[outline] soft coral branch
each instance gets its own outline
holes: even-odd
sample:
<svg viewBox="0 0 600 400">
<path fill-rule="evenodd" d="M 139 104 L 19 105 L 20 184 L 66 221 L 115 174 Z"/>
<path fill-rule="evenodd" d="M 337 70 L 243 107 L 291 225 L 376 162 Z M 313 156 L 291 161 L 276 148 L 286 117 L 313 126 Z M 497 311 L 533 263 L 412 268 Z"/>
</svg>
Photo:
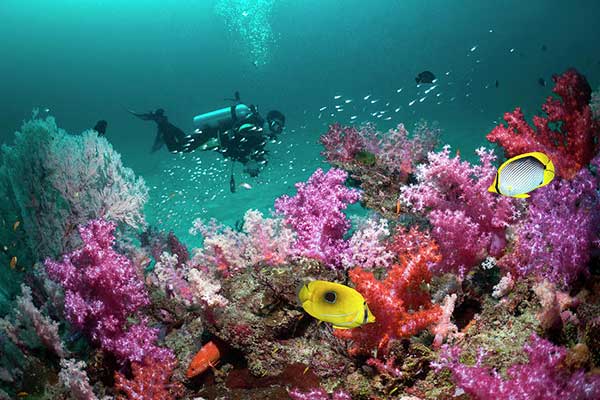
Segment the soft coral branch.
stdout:
<svg viewBox="0 0 600 400">
<path fill-rule="evenodd" d="M 571 399 L 590 400 L 600 398 L 600 376 L 587 376 L 583 370 L 571 371 L 565 368 L 566 349 L 556 346 L 544 339 L 532 335 L 529 343 L 525 345 L 523 349 L 530 361 L 525 364 L 516 364 L 509 367 L 506 373 L 508 379 L 504 379 L 498 372 L 482 365 L 483 356 L 479 357 L 476 366 L 468 366 L 459 362 L 460 350 L 455 347 L 445 348 L 442 352 L 440 362 L 433 364 L 437 369 L 446 368 L 450 369 L 454 380 L 466 393 L 480 400 L 497 399 L 528 400 L 548 400 Z"/>
<path fill-rule="evenodd" d="M 537 151 L 543 152 L 548 155 L 555 165 L 557 175 L 569 179 L 573 177 L 580 169 L 587 165 L 599 149 L 600 129 L 600 121 L 594 118 L 589 104 L 591 99 L 591 89 L 585 77 L 572 68 L 561 75 L 552 77 L 555 83 L 553 91 L 560 99 L 550 96 L 542 106 L 542 110 L 546 113 L 546 117 L 534 116 L 532 127 L 526 122 L 521 108 L 517 108 L 511 113 L 505 113 L 504 119 L 508 125 L 500 124 L 487 135 L 488 140 L 500 144 L 504 149 L 507 157 L 512 157 L 522 153 Z"/>
<path fill-rule="evenodd" d="M 431 280 L 429 269 L 429 264 L 439 262 L 440 256 L 437 246 L 433 241 L 429 240 L 414 228 L 409 232 L 405 232 L 408 242 L 419 242 L 420 246 L 416 252 L 404 252 L 399 257 L 399 263 L 392 266 L 384 280 L 377 280 L 373 274 L 360 268 L 350 269 L 349 276 L 356 288 L 365 298 L 369 307 L 376 318 L 376 322 L 352 329 L 346 330 L 334 330 L 336 337 L 353 341 L 349 351 L 351 355 L 363 354 L 370 355 L 372 350 L 376 349 L 385 355 L 388 351 L 388 344 L 390 340 L 405 338 L 416 334 L 436 322 L 442 316 L 440 307 L 431 303 L 429 295 L 422 286 Z"/>
<path fill-rule="evenodd" d="M 428 154 L 428 163 L 418 167 L 416 184 L 401 188 L 401 201 L 410 206 L 412 210 L 427 216 L 432 224 L 432 234 L 439 246 L 443 257 L 441 262 L 435 266 L 435 271 L 457 273 L 464 275 L 489 255 L 495 257 L 502 255 L 506 246 L 506 229 L 514 220 L 516 199 L 489 193 L 487 189 L 493 180 L 496 170 L 492 163 L 496 158 L 492 151 L 481 148 L 475 150 L 480 159 L 480 164 L 472 165 L 466 161 L 462 161 L 458 155 L 451 157 L 449 146 L 445 146 L 441 152 Z"/>
</svg>

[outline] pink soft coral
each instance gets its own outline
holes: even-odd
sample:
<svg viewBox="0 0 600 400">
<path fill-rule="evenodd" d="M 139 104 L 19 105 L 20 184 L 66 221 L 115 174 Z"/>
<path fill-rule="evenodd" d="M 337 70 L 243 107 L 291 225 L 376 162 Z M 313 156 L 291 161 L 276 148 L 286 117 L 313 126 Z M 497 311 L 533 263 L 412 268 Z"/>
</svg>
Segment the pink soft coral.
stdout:
<svg viewBox="0 0 600 400">
<path fill-rule="evenodd" d="M 171 354 L 168 350 L 159 348 L 154 344 L 158 331 L 147 326 L 142 317 L 140 323 L 127 328 L 128 318 L 137 316 L 140 309 L 149 304 L 149 299 L 143 282 L 136 272 L 130 260 L 113 250 L 115 223 L 98 218 L 79 228 L 83 246 L 69 254 L 64 255 L 62 261 L 58 262 L 48 259 L 45 264 L 49 277 L 62 285 L 65 291 L 65 310 L 67 319 L 77 328 L 88 334 L 94 342 L 99 343 L 102 348 L 115 354 L 120 361 L 140 361 L 146 356 L 151 355 L 159 359 Z"/>
<path fill-rule="evenodd" d="M 201 219 L 194 220 L 194 227 L 189 231 L 193 234 L 200 233 L 203 237 L 203 248 L 196 249 L 192 262 L 198 266 L 220 271 L 225 277 L 260 263 L 272 266 L 281 265 L 293 252 L 294 234 L 290 228 L 285 225 L 283 218 L 264 218 L 262 213 L 256 210 L 249 210 L 245 213 L 242 230 L 238 231 L 220 224 L 214 219 L 205 224 Z"/>
<path fill-rule="evenodd" d="M 550 96 L 542 107 L 547 117 L 534 116 L 533 121 L 534 129 L 528 125 L 520 108 L 516 108 L 512 113 L 505 113 L 504 118 L 508 126 L 502 124 L 493 129 L 487 136 L 488 140 L 500 144 L 504 149 L 507 157 L 512 157 L 522 153 L 537 151 L 543 152 L 548 155 L 555 165 L 557 175 L 565 178 L 570 179 L 594 157 L 600 147 L 600 121 L 594 118 L 589 104 L 591 99 L 591 89 L 585 77 L 572 68 L 561 75 L 552 77 L 555 83 L 554 93 L 559 96 L 560 100 Z"/>
<path fill-rule="evenodd" d="M 522 348 L 529 358 L 528 364 L 516 364 L 508 368 L 506 374 L 508 379 L 503 378 L 498 371 L 482 366 L 483 356 L 480 356 L 475 366 L 468 366 L 459 362 L 460 350 L 456 348 L 445 348 L 441 355 L 441 361 L 433 365 L 438 369 L 447 368 L 452 372 L 453 378 L 457 385 L 474 398 L 484 400 L 555 400 L 570 399 L 577 400 L 596 399 L 600 398 L 600 376 L 587 376 L 583 370 L 571 371 L 564 366 L 564 362 L 567 355 L 566 349 L 556 346 L 544 339 L 532 335 L 529 343 Z"/>
<path fill-rule="evenodd" d="M 350 126 L 343 126 L 338 123 L 336 123 L 329 126 L 328 132 L 320 137 L 320 141 L 326 149 L 321 153 L 330 162 L 334 161 L 345 162 L 352 161 L 357 153 L 363 149 L 364 145 L 363 136 L 360 131 L 360 129 Z"/>
<path fill-rule="evenodd" d="M 342 211 L 349 205 L 356 202 L 361 198 L 361 192 L 355 189 L 348 188 L 344 185 L 347 175 L 345 171 L 333 168 L 326 173 L 320 167 L 313 174 L 306 183 L 302 182 L 296 184 L 297 194 L 292 197 L 285 195 L 275 200 L 275 209 L 284 216 L 284 220 L 291 226 L 297 235 L 295 250 L 299 255 L 318 259 L 331 266 L 338 267 L 342 264 L 342 255 L 347 251 L 348 245 L 344 240 L 344 236 L 350 227 L 350 223 Z"/>
<path fill-rule="evenodd" d="M 532 193 L 527 216 L 516 229 L 516 241 L 514 251 L 500 260 L 499 264 L 507 269 L 513 269 L 517 275 L 531 275 L 541 279 L 546 278 L 563 286 L 568 286 L 581 277 L 589 274 L 588 264 L 598 239 L 600 219 L 600 198 L 598 191 L 600 184 L 598 177 L 594 175 L 585 167 L 571 180 L 557 178 L 551 184 Z M 594 165 L 600 162 L 600 156 L 593 160 Z"/>
<path fill-rule="evenodd" d="M 459 156 L 450 157 L 450 147 L 446 145 L 441 152 L 428 154 L 428 162 L 419 166 L 417 170 L 417 184 L 401 188 L 401 201 L 410 206 L 414 211 L 427 215 L 433 227 L 432 235 L 440 247 L 443 260 L 434 267 L 435 271 L 454 272 L 464 275 L 489 255 L 495 257 L 501 256 L 506 245 L 506 229 L 513 220 L 515 213 L 515 199 L 493 194 L 487 190 L 495 175 L 497 169 L 491 164 L 496 158 L 492 151 L 481 148 L 476 151 L 480 159 L 480 165 L 472 165 L 466 161 L 461 161 Z"/>
</svg>

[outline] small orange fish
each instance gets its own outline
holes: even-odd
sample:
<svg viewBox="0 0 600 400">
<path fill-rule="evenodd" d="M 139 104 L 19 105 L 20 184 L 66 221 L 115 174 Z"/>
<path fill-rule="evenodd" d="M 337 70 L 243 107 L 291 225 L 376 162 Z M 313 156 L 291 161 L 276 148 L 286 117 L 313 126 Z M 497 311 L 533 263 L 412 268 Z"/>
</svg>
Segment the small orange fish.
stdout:
<svg viewBox="0 0 600 400">
<path fill-rule="evenodd" d="M 461 152 L 460 154 L 460 149 L 457 149 L 456 153 L 456 157 L 460 158 Z"/>
<path fill-rule="evenodd" d="M 16 231 L 20 225 L 20 221 L 18 219 L 13 225 L 13 231 Z"/>
<path fill-rule="evenodd" d="M 17 263 L 18 260 L 16 256 L 13 256 L 10 261 L 9 266 L 10 264 L 11 269 L 14 269 L 16 267 Z"/>
<path fill-rule="evenodd" d="M 18 392 L 17 395 L 19 397 L 25 397 L 29 395 L 27 392 L 21 391 L 22 392 Z"/>
<path fill-rule="evenodd" d="M 186 378 L 191 378 L 200 374 L 207 370 L 210 367 L 214 367 L 220 358 L 220 354 L 219 350 L 213 342 L 210 341 L 202 347 L 196 354 L 193 358 L 186 373 Z"/>
<path fill-rule="evenodd" d="M 396 203 L 396 214 L 400 214 L 401 208 L 401 203 L 399 198 Z"/>
</svg>

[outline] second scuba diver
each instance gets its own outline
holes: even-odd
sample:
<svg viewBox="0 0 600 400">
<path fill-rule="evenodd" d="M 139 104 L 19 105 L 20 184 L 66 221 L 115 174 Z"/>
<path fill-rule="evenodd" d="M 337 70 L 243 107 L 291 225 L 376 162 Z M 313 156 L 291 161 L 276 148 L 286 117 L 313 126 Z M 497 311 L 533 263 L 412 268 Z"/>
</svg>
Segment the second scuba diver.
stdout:
<svg viewBox="0 0 600 400">
<path fill-rule="evenodd" d="M 235 105 L 195 116 L 193 120 L 196 129 L 193 134 L 187 135 L 180 129 L 169 122 L 162 109 L 146 113 L 129 112 L 143 120 L 153 120 L 157 125 L 157 134 L 151 151 L 159 150 L 165 143 L 170 153 L 191 152 L 199 148 L 206 150 L 217 149 L 226 157 L 244 164 L 244 171 L 253 177 L 258 175 L 263 165 L 267 163 L 265 146 L 267 139 L 274 140 L 283 129 L 285 124 L 285 117 L 280 111 L 272 110 L 267 115 L 268 131 L 262 131 L 265 121 L 259 114 L 256 106 L 243 104 L 239 99 L 239 95 L 236 91 Z M 234 191 L 233 174 L 232 176 L 232 191 Z"/>
</svg>

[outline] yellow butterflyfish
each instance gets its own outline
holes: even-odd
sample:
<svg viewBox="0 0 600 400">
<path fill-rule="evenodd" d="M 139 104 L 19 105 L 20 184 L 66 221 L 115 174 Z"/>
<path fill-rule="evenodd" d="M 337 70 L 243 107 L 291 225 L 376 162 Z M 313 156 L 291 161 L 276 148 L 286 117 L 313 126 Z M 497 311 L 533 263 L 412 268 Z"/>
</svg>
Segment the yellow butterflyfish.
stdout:
<svg viewBox="0 0 600 400">
<path fill-rule="evenodd" d="M 339 329 L 348 329 L 360 326 L 364 324 L 375 322 L 375 318 L 369 309 L 363 296 L 356 290 L 347 286 L 329 281 L 315 280 L 303 284 L 298 293 L 300 303 L 305 311 L 312 316 L 322 321 L 332 323 L 334 328 Z"/>
</svg>

